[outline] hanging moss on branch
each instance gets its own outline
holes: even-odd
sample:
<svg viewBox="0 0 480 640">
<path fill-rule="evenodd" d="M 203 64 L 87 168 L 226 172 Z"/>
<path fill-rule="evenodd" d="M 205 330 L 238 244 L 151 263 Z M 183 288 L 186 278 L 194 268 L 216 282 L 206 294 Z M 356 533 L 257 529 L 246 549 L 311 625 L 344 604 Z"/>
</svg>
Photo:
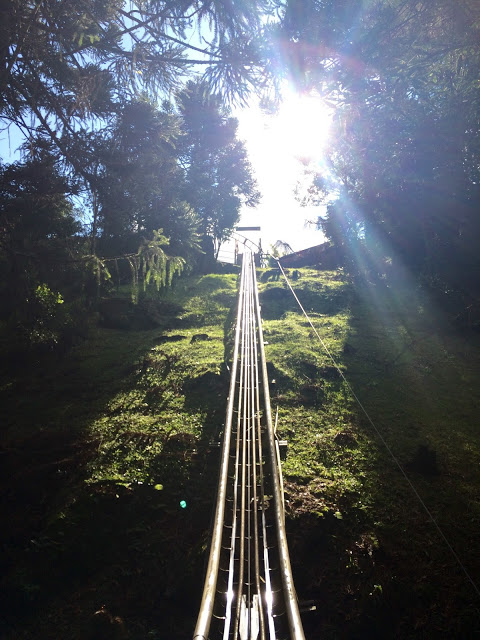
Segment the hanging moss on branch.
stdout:
<svg viewBox="0 0 480 640">
<path fill-rule="evenodd" d="M 93 255 L 86 256 L 82 259 L 90 268 L 96 283 L 96 296 L 98 294 L 101 284 L 111 279 L 111 274 L 107 266 L 108 263 L 113 263 L 117 273 L 117 279 L 119 279 L 118 261 L 123 260 L 128 262 L 131 274 L 131 296 L 134 303 L 138 303 L 140 281 L 143 281 L 144 290 L 150 285 L 155 286 L 156 290 L 166 286 L 171 286 L 173 277 L 182 273 L 186 262 L 182 257 L 167 255 L 163 248 L 169 245 L 169 239 L 162 234 L 163 229 L 153 231 L 153 238 L 142 243 L 137 253 L 127 254 L 111 257 L 100 257 Z"/>
<path fill-rule="evenodd" d="M 161 287 L 170 286 L 174 275 L 178 275 L 182 272 L 185 265 L 185 260 L 177 256 L 168 256 L 165 252 L 162 247 L 169 245 L 169 240 L 162 234 L 162 228 L 153 232 L 153 237 L 150 241 L 146 241 L 139 249 L 137 256 L 140 265 L 144 288 L 151 284 L 155 286 L 158 291 Z M 138 282 L 138 273 L 137 275 L 137 284 Z"/>
<path fill-rule="evenodd" d="M 125 256 L 128 262 L 130 267 L 132 280 L 132 301 L 137 304 L 138 301 L 138 292 L 139 270 L 139 260 L 137 254 Z"/>
<path fill-rule="evenodd" d="M 84 258 L 87 271 L 86 270 L 87 278 L 87 295 L 94 299 L 98 298 L 101 285 L 111 279 L 111 275 L 109 270 L 106 265 L 107 259 L 93 255 L 89 255 Z M 88 284 L 89 281 L 92 284 Z"/>
</svg>

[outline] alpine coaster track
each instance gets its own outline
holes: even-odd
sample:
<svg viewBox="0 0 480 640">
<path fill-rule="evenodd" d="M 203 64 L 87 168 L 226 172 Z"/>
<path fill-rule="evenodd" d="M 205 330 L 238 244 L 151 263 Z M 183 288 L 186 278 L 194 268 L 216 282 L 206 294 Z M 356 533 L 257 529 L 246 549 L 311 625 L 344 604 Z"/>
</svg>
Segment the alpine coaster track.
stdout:
<svg viewBox="0 0 480 640">
<path fill-rule="evenodd" d="M 245 247 L 240 283 L 231 377 L 221 455 L 218 489 L 209 559 L 200 610 L 193 640 L 305 640 L 292 575 L 285 529 L 282 479 L 278 441 L 273 427 L 260 309 L 253 254 Z"/>
</svg>

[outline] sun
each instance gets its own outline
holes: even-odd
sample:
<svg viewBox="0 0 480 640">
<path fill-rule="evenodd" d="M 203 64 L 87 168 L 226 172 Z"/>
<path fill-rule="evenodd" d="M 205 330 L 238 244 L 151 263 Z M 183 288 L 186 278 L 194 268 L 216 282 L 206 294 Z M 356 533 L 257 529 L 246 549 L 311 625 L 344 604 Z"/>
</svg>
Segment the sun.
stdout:
<svg viewBox="0 0 480 640">
<path fill-rule="evenodd" d="M 285 86 L 282 91 L 282 101 L 275 112 L 265 113 L 258 104 L 237 113 L 240 138 L 245 141 L 250 159 L 261 188 L 268 190 L 270 185 L 278 191 L 284 186 L 296 183 L 299 172 L 303 173 L 307 164 L 313 171 L 323 162 L 330 136 L 333 111 L 317 93 L 301 94 L 294 91 Z"/>
<path fill-rule="evenodd" d="M 300 94 L 287 90 L 272 125 L 277 138 L 284 147 L 286 153 L 304 162 L 320 162 L 324 154 L 329 139 L 332 117 L 332 112 L 319 95 L 315 94 Z"/>
<path fill-rule="evenodd" d="M 312 175 L 325 170 L 325 156 L 330 140 L 333 109 L 328 106 L 319 94 L 298 94 L 284 85 L 282 92 L 283 100 L 275 112 L 264 110 L 258 102 L 239 110 L 234 114 L 238 121 L 239 138 L 244 141 L 253 172 L 262 196 L 260 203 L 253 212 L 244 207 L 242 211 L 242 225 L 262 225 L 262 243 L 266 247 L 280 239 L 289 243 L 295 250 L 320 243 L 323 237 L 304 222 L 318 218 L 320 208 L 299 202 L 298 194 L 311 183 Z"/>
</svg>

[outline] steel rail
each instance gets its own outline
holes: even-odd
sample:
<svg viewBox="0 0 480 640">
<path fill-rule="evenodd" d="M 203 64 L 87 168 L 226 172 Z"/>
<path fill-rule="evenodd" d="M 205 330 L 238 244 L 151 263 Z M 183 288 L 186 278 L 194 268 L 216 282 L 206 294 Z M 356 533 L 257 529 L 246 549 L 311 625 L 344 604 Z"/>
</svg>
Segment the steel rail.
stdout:
<svg viewBox="0 0 480 640">
<path fill-rule="evenodd" d="M 274 499 L 275 520 L 280 560 L 281 575 L 284 593 L 284 598 L 288 617 L 291 640 L 305 640 L 293 579 L 287 541 L 283 507 L 283 493 L 281 489 L 281 469 L 278 468 L 276 454 L 274 429 L 273 427 L 267 369 L 265 353 L 260 305 L 255 270 L 253 272 L 258 328 L 258 341 L 262 375 L 264 382 L 263 386 L 267 439 L 272 470 L 272 480 Z"/>
<path fill-rule="evenodd" d="M 285 530 L 282 477 L 272 419 L 260 308 L 253 255 L 245 249 L 239 290 L 234 350 L 223 440 L 218 487 L 211 546 L 200 610 L 193 638 L 197 640 L 208 640 L 212 631 L 225 640 L 305 640 L 301 623 L 292 575 Z"/>
<path fill-rule="evenodd" d="M 235 390 L 238 361 L 238 350 L 241 327 L 238 320 L 243 304 L 244 286 L 243 288 L 245 274 L 242 268 L 238 303 L 237 320 L 229 394 L 228 398 L 223 443 L 221 457 L 218 488 L 216 509 L 214 519 L 210 553 L 201 605 L 196 627 L 193 636 L 194 640 L 207 640 L 212 617 L 219 567 L 227 489 L 231 435 L 232 429 L 233 407 L 235 399 Z"/>
</svg>

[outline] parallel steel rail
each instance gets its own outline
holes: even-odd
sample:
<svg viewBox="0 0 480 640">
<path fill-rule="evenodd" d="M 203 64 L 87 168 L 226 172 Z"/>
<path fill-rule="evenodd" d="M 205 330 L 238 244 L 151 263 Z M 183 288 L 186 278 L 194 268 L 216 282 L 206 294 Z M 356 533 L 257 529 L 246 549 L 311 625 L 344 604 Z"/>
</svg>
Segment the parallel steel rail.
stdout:
<svg viewBox="0 0 480 640">
<path fill-rule="evenodd" d="M 259 300 L 253 255 L 245 249 L 240 283 L 233 359 L 221 457 L 217 499 L 210 552 L 201 606 L 193 638 L 197 640 L 220 638 L 227 640 L 305 640 L 295 592 L 286 537 L 280 465 L 272 418 Z"/>
</svg>

